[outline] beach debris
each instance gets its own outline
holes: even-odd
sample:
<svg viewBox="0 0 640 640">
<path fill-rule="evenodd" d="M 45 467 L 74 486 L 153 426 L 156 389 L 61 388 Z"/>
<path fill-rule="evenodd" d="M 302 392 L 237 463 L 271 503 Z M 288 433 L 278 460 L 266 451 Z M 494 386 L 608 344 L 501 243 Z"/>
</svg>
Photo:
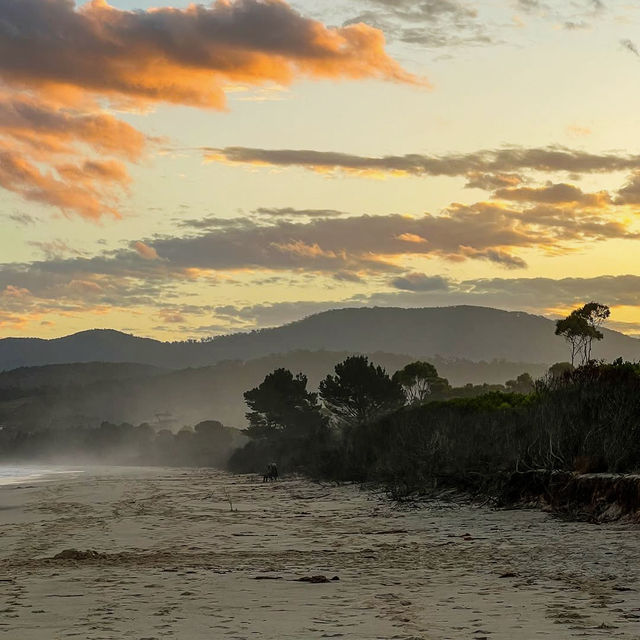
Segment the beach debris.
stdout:
<svg viewBox="0 0 640 640">
<path fill-rule="evenodd" d="M 498 577 L 501 578 L 511 578 L 518 577 L 518 574 L 514 572 L 505 572 Z"/>
<path fill-rule="evenodd" d="M 259 575 L 254 577 L 255 580 L 280 580 L 283 578 L 280 576 L 273 576 Z"/>
<path fill-rule="evenodd" d="M 75 560 L 77 561 L 94 560 L 104 557 L 104 555 L 94 550 L 88 549 L 90 550 L 83 551 L 71 548 L 72 549 L 66 549 L 57 554 L 52 558 L 55 560 Z"/>
<path fill-rule="evenodd" d="M 381 535 L 400 534 L 404 534 L 408 533 L 408 529 L 391 529 L 387 530 L 382 530 L 367 532 L 362 532 L 366 535 Z"/>
<path fill-rule="evenodd" d="M 93 549 L 88 549 L 85 551 L 81 551 L 78 549 L 66 549 L 52 557 L 55 560 L 76 560 L 80 561 L 87 560 L 99 560 L 107 557 L 106 554 L 102 553 Z"/>
<path fill-rule="evenodd" d="M 313 575 L 311 576 L 307 576 L 299 578 L 295 581 L 301 582 L 305 582 L 315 584 L 334 582 L 341 580 L 337 575 L 330 579 L 323 575 Z"/>
</svg>

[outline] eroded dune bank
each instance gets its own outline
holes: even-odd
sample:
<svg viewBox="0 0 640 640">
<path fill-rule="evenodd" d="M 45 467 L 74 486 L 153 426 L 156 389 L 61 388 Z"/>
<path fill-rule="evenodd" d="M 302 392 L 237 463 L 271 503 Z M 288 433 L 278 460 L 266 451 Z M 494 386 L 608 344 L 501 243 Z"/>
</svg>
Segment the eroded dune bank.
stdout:
<svg viewBox="0 0 640 640">
<path fill-rule="evenodd" d="M 632 525 L 565 522 L 538 511 L 495 511 L 490 508 L 433 501 L 411 508 L 394 505 L 383 497 L 349 486 L 317 485 L 300 478 L 265 484 L 253 477 L 195 470 L 111 469 L 0 489 L 0 635 L 31 640 L 67 638 L 98 639 L 311 638 L 535 638 L 640 638 L 640 530 Z M 321 585 L 297 580 L 314 574 L 340 578 Z M 60 553 L 69 548 L 92 553 Z"/>
</svg>

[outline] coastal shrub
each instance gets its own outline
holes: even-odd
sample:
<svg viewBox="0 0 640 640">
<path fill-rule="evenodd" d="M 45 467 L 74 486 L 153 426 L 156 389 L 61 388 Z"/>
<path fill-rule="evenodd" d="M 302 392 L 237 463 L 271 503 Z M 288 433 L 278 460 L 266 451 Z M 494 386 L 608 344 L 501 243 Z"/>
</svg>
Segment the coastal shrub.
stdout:
<svg viewBox="0 0 640 640">
<path fill-rule="evenodd" d="M 562 372 L 537 382 L 535 392 L 528 394 L 492 392 L 480 396 L 408 406 L 372 422 L 358 424 L 342 431 L 339 451 L 332 451 L 333 468 L 344 478 L 361 481 L 383 481 L 399 491 L 446 483 L 478 483 L 489 477 L 532 469 L 593 472 L 632 472 L 640 470 L 640 367 L 636 364 L 618 361 L 612 364 L 592 363 L 574 370 L 567 368 Z"/>
</svg>

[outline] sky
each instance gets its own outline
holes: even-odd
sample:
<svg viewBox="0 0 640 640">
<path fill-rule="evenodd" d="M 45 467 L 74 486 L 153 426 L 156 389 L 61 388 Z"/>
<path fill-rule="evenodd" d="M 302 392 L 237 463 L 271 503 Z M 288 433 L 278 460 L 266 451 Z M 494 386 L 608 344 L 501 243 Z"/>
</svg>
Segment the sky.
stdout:
<svg viewBox="0 0 640 640">
<path fill-rule="evenodd" d="M 481 305 L 558 317 L 593 299 L 612 307 L 610 327 L 640 336 L 640 147 L 640 4 L 619 0 L 323 0 L 220 0 L 211 4 L 138 0 L 0 0 L 0 336 L 56 337 L 92 328 L 110 328 L 163 340 L 198 338 L 283 324 L 323 310 L 339 307 Z"/>
</svg>

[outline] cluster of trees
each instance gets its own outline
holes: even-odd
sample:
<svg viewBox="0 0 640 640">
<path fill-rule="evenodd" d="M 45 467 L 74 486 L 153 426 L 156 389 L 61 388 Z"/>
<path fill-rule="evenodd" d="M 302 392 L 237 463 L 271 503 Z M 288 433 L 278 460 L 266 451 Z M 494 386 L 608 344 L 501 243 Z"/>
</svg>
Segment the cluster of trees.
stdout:
<svg viewBox="0 0 640 640">
<path fill-rule="evenodd" d="M 391 414 L 374 424 L 362 425 L 354 435 L 350 449 L 358 454 L 344 461 L 343 474 L 354 479 L 384 481 L 399 492 L 410 491 L 436 483 L 472 486 L 520 471 L 539 469 L 588 472 L 637 472 L 640 468 L 640 365 L 619 360 L 611 364 L 591 363 L 555 377 L 548 376 L 537 382 L 535 392 L 528 395 L 497 392 L 474 398 L 430 403 Z"/>
<path fill-rule="evenodd" d="M 502 385 L 469 385 L 453 390 L 430 362 L 412 362 L 391 376 L 364 356 L 349 357 L 319 384 L 318 394 L 307 390 L 307 377 L 280 368 L 267 376 L 261 385 L 245 393 L 250 441 L 246 447 L 234 453 L 229 463 L 234 470 L 258 471 L 267 459 L 278 459 L 285 467 L 335 479 L 385 481 L 398 490 L 414 490 L 432 482 L 467 483 L 520 470 L 535 469 L 627 472 L 640 470 L 640 365 L 618 360 L 610 365 L 591 361 L 591 341 L 603 338 L 599 328 L 609 314 L 609 307 L 591 302 L 557 323 L 557 332 L 570 342 L 574 363 L 555 363 L 544 377 L 535 381 L 526 373 Z M 578 352 L 580 366 L 574 367 Z"/>
<path fill-rule="evenodd" d="M 236 430 L 225 427 L 218 421 L 210 420 L 198 423 L 195 427 L 184 427 L 176 433 L 166 429 L 156 430 L 146 423 L 135 426 L 128 423 L 116 424 L 104 421 L 98 428 L 82 427 L 73 427 L 65 429 L 39 429 L 31 431 L 17 428 L 6 427 L 0 428 L 0 461 L 33 461 L 66 463 L 136 465 L 224 467 L 233 449 L 246 440 Z"/>
<path fill-rule="evenodd" d="M 280 368 L 267 375 L 261 385 L 243 394 L 249 409 L 246 415 L 249 425 L 245 433 L 252 439 L 245 448 L 235 453 L 231 460 L 232 469 L 244 471 L 259 471 L 267 459 L 278 459 L 290 469 L 315 470 L 324 466 L 326 457 L 334 459 L 342 446 L 347 456 L 352 454 L 350 440 L 358 427 L 375 423 L 385 416 L 406 408 L 420 406 L 427 402 L 455 397 L 470 398 L 489 393 L 505 392 L 531 393 L 534 389 L 534 383 L 530 375 L 525 373 L 503 385 L 468 385 L 453 389 L 430 362 L 418 361 L 409 363 L 391 376 L 380 366 L 361 355 L 348 357 L 334 367 L 334 374 L 329 374 L 320 382 L 318 392 L 308 391 L 308 378 L 302 373 L 295 375 L 287 369 Z"/>
<path fill-rule="evenodd" d="M 267 459 L 278 459 L 287 470 L 297 469 L 313 475 L 335 479 L 385 482 L 398 491 L 411 491 L 440 481 L 458 485 L 523 470 L 536 469 L 627 472 L 640 470 L 640 365 L 619 360 L 611 364 L 591 362 L 575 369 L 569 365 L 554 366 L 548 375 L 535 382 L 532 392 L 492 391 L 479 395 L 436 401 L 422 395 L 426 382 L 405 372 L 390 376 L 364 359 L 344 361 L 321 385 L 318 395 L 306 390 L 304 376 L 278 370 L 268 376 L 263 385 L 246 393 L 250 411 L 249 445 L 235 452 L 230 461 L 233 470 L 259 471 Z M 270 394 L 269 405 L 262 402 L 264 392 L 295 386 L 298 396 L 286 395 L 276 402 Z M 363 374 L 376 384 L 369 386 L 364 381 Z M 281 403 L 286 397 L 292 401 L 286 407 Z"/>
</svg>

